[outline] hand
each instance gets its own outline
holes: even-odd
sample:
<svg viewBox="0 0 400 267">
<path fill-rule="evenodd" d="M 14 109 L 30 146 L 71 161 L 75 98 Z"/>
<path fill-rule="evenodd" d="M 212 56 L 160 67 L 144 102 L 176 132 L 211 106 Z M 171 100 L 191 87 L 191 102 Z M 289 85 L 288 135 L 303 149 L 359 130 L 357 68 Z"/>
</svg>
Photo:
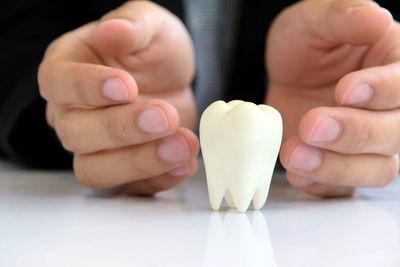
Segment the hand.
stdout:
<svg viewBox="0 0 400 267">
<path fill-rule="evenodd" d="M 194 127 L 196 112 L 190 85 L 194 74 L 194 62 L 193 47 L 189 36 L 182 23 L 173 15 L 165 9 L 146 1 L 130 1 L 96 21 L 83 26 L 60 37 L 49 46 L 39 70 L 38 77 L 41 95 L 47 100 L 47 120 L 50 126 L 54 128 L 64 147 L 74 153 L 74 170 L 77 178 L 83 185 L 93 188 L 100 189 L 123 185 L 126 192 L 136 194 L 153 194 L 177 185 L 192 175 L 197 169 L 196 155 L 199 149 L 198 138 L 189 130 Z"/>
<path fill-rule="evenodd" d="M 399 167 L 397 154 L 400 150 L 399 126 L 400 120 L 400 25 L 393 21 L 389 12 L 371 1 L 363 0 L 304 0 L 284 10 L 275 21 L 270 31 L 267 43 L 266 64 L 270 82 L 266 102 L 281 111 L 284 121 L 284 141 L 280 154 L 281 163 L 287 169 L 287 178 L 292 185 L 312 195 L 325 196 L 344 196 L 351 195 L 356 187 L 383 187 L 395 179 Z"/>
</svg>

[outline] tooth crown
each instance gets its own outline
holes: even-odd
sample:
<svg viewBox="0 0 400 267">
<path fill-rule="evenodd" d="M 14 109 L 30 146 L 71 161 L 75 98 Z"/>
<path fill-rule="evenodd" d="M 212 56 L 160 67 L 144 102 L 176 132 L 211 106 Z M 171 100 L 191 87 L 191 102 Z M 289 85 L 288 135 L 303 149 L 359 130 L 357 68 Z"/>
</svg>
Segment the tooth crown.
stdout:
<svg viewBox="0 0 400 267">
<path fill-rule="evenodd" d="M 252 103 L 236 100 L 228 103 L 221 101 L 214 102 L 203 113 L 200 122 L 200 139 L 205 166 L 210 200 L 210 204 L 214 210 L 218 210 L 224 197 L 229 207 L 235 207 L 242 212 L 246 211 L 253 198 L 253 208 L 258 209 L 262 207 L 266 200 L 273 171 L 281 143 L 282 133 L 282 120 L 278 111 L 267 105 L 256 105 Z"/>
</svg>

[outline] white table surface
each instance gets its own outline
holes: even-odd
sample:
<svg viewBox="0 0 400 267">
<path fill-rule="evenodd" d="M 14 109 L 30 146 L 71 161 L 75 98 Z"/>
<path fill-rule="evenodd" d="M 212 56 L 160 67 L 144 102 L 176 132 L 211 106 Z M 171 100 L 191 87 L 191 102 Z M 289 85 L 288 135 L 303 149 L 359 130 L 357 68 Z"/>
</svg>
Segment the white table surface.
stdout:
<svg viewBox="0 0 400 267">
<path fill-rule="evenodd" d="M 203 167 L 195 176 L 178 188 L 160 194 L 155 198 L 143 198 L 109 194 L 97 195 L 79 185 L 71 172 L 60 172 L 29 170 L 22 170 L 0 162 L 0 266 L 8 267 L 19 266 L 73 266 L 141 266 L 145 267 L 186 266 L 249 266 L 303 266 L 400 267 L 400 178 L 385 189 L 359 190 L 355 198 L 322 200 L 308 196 L 292 188 L 280 177 L 275 177 L 267 204 L 261 211 L 252 211 L 242 214 L 230 211 L 212 212 L 209 206 Z"/>
</svg>

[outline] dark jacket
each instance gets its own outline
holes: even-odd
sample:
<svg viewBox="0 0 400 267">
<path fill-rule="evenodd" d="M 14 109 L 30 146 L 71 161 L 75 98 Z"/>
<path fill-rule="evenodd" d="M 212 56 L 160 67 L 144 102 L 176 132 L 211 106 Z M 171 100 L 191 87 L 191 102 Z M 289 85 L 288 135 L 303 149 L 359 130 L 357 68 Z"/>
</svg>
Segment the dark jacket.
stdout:
<svg viewBox="0 0 400 267">
<path fill-rule="evenodd" d="M 64 33 L 96 19 L 125 2 L 120 0 L 109 1 L 87 0 L 80 1 L 72 0 L 21 0 L 19 1 L 3 1 L 0 7 L 0 49 L 1 53 L 0 76 L 0 156 L 37 167 L 56 168 L 71 167 L 71 154 L 63 149 L 54 133 L 47 125 L 45 119 L 45 101 L 40 98 L 37 82 L 37 69 L 46 48 L 50 42 Z M 282 9 L 296 1 L 285 0 L 275 1 L 256 0 L 241 2 L 238 31 L 233 63 L 230 72 L 226 99 L 242 99 L 258 103 L 262 102 L 265 92 L 266 80 L 263 59 L 265 35 L 271 22 Z M 165 7 L 184 20 L 183 3 L 179 0 L 156 0 L 155 2 Z M 398 17 L 400 10 L 398 1 L 378 1 L 390 10 Z"/>
</svg>

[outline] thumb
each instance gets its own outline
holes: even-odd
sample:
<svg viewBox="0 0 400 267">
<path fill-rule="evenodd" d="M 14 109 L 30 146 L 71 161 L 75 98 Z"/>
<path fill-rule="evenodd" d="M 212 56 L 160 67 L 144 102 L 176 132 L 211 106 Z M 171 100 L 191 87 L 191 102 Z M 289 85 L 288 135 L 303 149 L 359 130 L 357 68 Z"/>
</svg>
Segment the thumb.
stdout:
<svg viewBox="0 0 400 267">
<path fill-rule="evenodd" d="M 160 12 L 164 9 L 148 1 L 128 1 L 128 2 L 116 9 L 108 13 L 101 18 L 94 32 L 93 45 L 101 54 L 112 56 L 119 56 L 131 54 L 146 48 L 159 30 L 161 25 L 162 16 L 164 12 Z"/>
<path fill-rule="evenodd" d="M 367 45 L 377 41 L 388 31 L 393 21 L 393 19 L 389 11 L 381 7 L 373 1 L 365 0 L 309 0 L 303 2 L 301 16 L 303 16 L 303 21 L 306 25 L 316 36 L 332 45 L 347 43 L 354 45 Z"/>
</svg>

